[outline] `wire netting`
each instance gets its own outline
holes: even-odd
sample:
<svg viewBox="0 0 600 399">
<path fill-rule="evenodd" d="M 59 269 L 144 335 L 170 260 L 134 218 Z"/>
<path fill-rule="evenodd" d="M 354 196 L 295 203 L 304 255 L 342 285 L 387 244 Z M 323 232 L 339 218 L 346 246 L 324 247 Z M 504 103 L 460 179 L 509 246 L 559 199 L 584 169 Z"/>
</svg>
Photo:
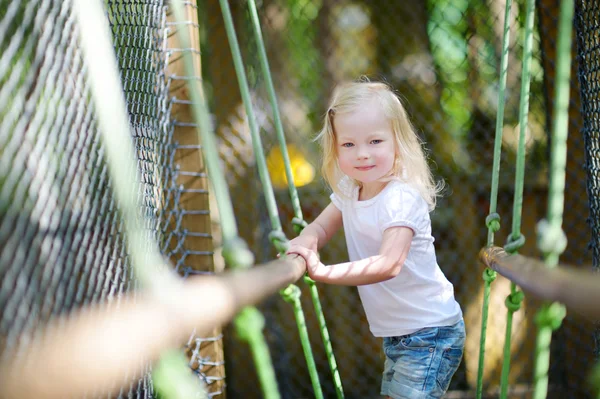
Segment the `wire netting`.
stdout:
<svg viewBox="0 0 600 399">
<path fill-rule="evenodd" d="M 23 2 L 1 0 L 0 8 L 0 360 L 6 360 L 26 349 L 30 338 L 53 318 L 95 303 L 114 301 L 137 288 L 126 250 L 123 225 L 113 193 L 90 90 L 71 1 L 44 0 Z M 148 237 L 157 241 L 163 253 L 183 276 L 212 271 L 212 239 L 205 178 L 189 110 L 189 101 L 183 86 L 189 77 L 179 72 L 178 63 L 183 51 L 193 51 L 197 57 L 198 49 L 180 49 L 174 36 L 178 29 L 185 29 L 198 38 L 197 7 L 194 2 L 185 2 L 189 21 L 178 23 L 171 22 L 166 0 L 107 0 L 106 4 L 106 23 L 110 25 L 130 122 L 142 184 L 139 196 L 145 216 Z M 198 337 L 192 334 L 185 348 L 190 356 L 190 364 L 200 378 L 207 382 L 212 397 L 221 393 L 223 375 L 219 330 L 211 337 Z M 155 396 L 148 373 L 119 394 L 123 397 L 149 398 Z"/>
<path fill-rule="evenodd" d="M 431 216 L 439 265 L 452 282 L 464 312 L 468 338 L 463 362 L 452 382 L 450 397 L 473 397 L 478 361 L 483 281 L 477 254 L 486 241 L 485 218 L 489 211 L 492 154 L 498 96 L 498 79 L 505 6 L 504 0 L 434 0 L 414 2 L 331 0 L 264 0 L 259 3 L 259 12 L 288 142 L 296 175 L 305 219 L 311 222 L 329 202 L 329 191 L 319 177 L 319 149 L 311 140 L 318 132 L 334 85 L 364 75 L 389 82 L 404 100 L 413 121 L 427 144 L 436 178 L 446 181 L 448 189 Z M 266 237 L 271 229 L 257 182 L 248 131 L 219 8 L 216 2 L 204 1 L 203 6 L 204 75 L 221 143 L 221 150 L 242 231 L 260 261 L 272 259 L 275 253 Z M 537 1 L 529 119 L 527 133 L 527 156 L 522 231 L 527 241 L 520 253 L 536 257 L 536 223 L 546 215 L 548 144 L 552 116 L 556 35 L 559 0 Z M 355 288 L 318 285 L 347 398 L 377 397 L 383 364 L 381 341 L 371 336 Z M 591 264 L 591 253 L 587 248 L 591 233 L 586 221 L 588 217 L 580 93 L 577 79 L 572 79 L 565 226 L 570 245 L 561 260 L 577 265 Z M 525 1 L 515 1 L 511 11 L 510 42 L 498 212 L 502 217 L 502 229 L 496 234 L 496 245 L 503 246 L 510 230 L 518 124 L 518 114 Z M 572 314 L 555 334 L 552 349 L 549 397 L 585 397 L 590 394 L 585 382 L 593 361 L 593 325 Z M 312 391 L 290 306 L 275 295 L 261 306 L 267 319 L 266 330 L 283 398 L 311 397 Z M 238 38 L 242 44 L 247 74 L 253 87 L 253 100 L 270 164 L 281 215 L 288 238 L 294 235 L 290 224 L 293 216 L 279 158 L 273 123 L 244 2 L 231 2 Z M 514 318 L 510 397 L 530 397 L 536 331 L 534 316 L 541 303 L 529 297 Z M 510 282 L 500 276 L 493 284 L 487 340 L 484 385 L 488 396 L 498 395 L 506 319 L 505 299 L 510 291 Z M 248 350 L 231 335 L 226 334 L 227 393 L 233 397 L 260 397 Z M 303 305 L 326 398 L 335 395 L 307 288 L 303 286 Z M 348 260 L 342 233 L 320 252 L 325 264 Z M 597 29 L 593 11 L 586 11 L 585 24 L 591 44 L 596 45 Z M 592 73 L 588 79 L 597 83 L 598 77 Z"/>
<path fill-rule="evenodd" d="M 581 94 L 583 121 L 582 131 L 585 143 L 585 167 L 587 174 L 587 189 L 589 200 L 590 215 L 588 219 L 592 233 L 592 238 L 590 245 L 593 256 L 593 266 L 597 271 L 600 266 L 600 225 L 598 221 L 600 217 L 600 166 L 598 159 L 600 152 L 600 106 L 599 102 L 600 92 L 600 22 L 597 17 L 600 13 L 600 3 L 585 1 L 577 4 L 576 22 L 577 30 L 578 60 L 579 66 L 578 73 L 579 83 L 581 87 Z M 597 326 L 595 334 L 595 356 L 600 355 L 600 331 Z"/>
</svg>

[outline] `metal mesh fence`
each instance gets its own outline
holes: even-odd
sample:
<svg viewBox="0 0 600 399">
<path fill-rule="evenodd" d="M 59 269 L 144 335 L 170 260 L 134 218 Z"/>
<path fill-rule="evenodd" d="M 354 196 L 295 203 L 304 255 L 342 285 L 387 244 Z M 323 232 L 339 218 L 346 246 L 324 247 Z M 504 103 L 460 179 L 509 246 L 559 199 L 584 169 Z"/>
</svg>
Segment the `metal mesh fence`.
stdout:
<svg viewBox="0 0 600 399">
<path fill-rule="evenodd" d="M 598 19 L 600 12 L 600 3 L 584 1 L 578 4 L 576 16 L 579 72 L 578 76 L 581 89 L 581 96 L 583 120 L 582 131 L 585 143 L 585 167 L 587 174 L 587 189 L 589 200 L 590 215 L 588 219 L 592 233 L 590 245 L 593 256 L 593 266 L 597 271 L 600 266 L 600 226 L 598 222 L 600 215 L 600 166 L 598 159 L 600 148 L 600 126 L 599 122 L 600 106 L 598 102 L 600 94 L 600 77 L 599 73 L 600 61 L 600 25 Z M 596 330 L 594 336 L 594 350 L 596 358 L 600 353 L 600 330 L 596 324 Z"/>
<path fill-rule="evenodd" d="M 119 300 L 122 295 L 135 289 L 136 285 L 127 256 L 122 222 L 114 198 L 95 113 L 78 38 L 78 26 L 73 14 L 71 1 L 44 0 L 23 2 L 1 0 L 0 6 L 0 202 L 0 359 L 5 360 L 25 349 L 31 336 L 53 318 L 94 303 Z M 143 189 L 140 195 L 147 221 L 148 237 L 158 242 L 164 255 L 170 258 L 180 274 L 185 276 L 212 271 L 212 241 L 206 184 L 184 84 L 187 78 L 178 63 L 183 51 L 198 53 L 198 49 L 179 49 L 174 34 L 180 29 L 186 29 L 192 37 L 198 37 L 197 8 L 194 1 L 185 3 L 189 20 L 184 23 L 171 22 L 166 2 L 161 0 L 108 0 L 105 4 L 124 90 Z M 212 397 L 221 393 L 223 375 L 219 331 L 212 337 L 190 337 L 187 347 L 192 368 L 208 384 Z M 122 397 L 154 397 L 151 379 L 147 375 L 120 393 Z"/>
<path fill-rule="evenodd" d="M 491 170 L 505 1 L 479 0 L 408 2 L 332 0 L 263 0 L 258 7 L 290 149 L 298 154 L 291 162 L 298 176 L 310 176 L 299 190 L 305 218 L 311 222 L 328 203 L 328 190 L 318 177 L 319 150 L 311 140 L 318 131 L 331 90 L 337 83 L 364 75 L 388 81 L 403 97 L 414 124 L 428 145 L 435 176 L 446 181 L 448 189 L 431 217 L 439 265 L 453 283 L 464 312 L 468 336 L 464 360 L 451 385 L 452 397 L 473 397 L 477 370 L 483 285 L 477 255 L 486 238 L 485 218 L 489 210 Z M 221 149 L 242 231 L 260 261 L 272 259 L 275 253 L 266 237 L 270 229 L 255 176 L 255 166 L 219 6 L 212 0 L 203 3 L 205 64 L 203 71 L 221 142 Z M 522 232 L 528 240 L 520 253 L 537 257 L 535 225 L 545 214 L 547 186 L 548 137 L 552 115 L 556 31 L 559 1 L 537 1 L 527 148 L 527 162 Z M 320 285 L 319 289 L 347 398 L 377 397 L 383 362 L 381 342 L 370 334 L 355 288 Z M 565 228 L 570 245 L 562 260 L 575 264 L 590 263 L 588 215 L 578 81 L 572 80 Z M 514 168 L 518 131 L 518 112 L 525 1 L 515 1 L 511 15 L 511 34 L 499 200 L 502 228 L 496 236 L 496 245 L 503 245 L 509 232 L 512 209 Z M 584 382 L 593 360 L 592 325 L 571 314 L 554 337 L 549 397 L 585 397 L 590 394 Z M 261 306 L 267 319 L 267 333 L 283 398 L 312 397 L 312 391 L 290 307 L 276 295 Z M 253 91 L 253 98 L 267 153 L 277 159 L 277 145 L 270 111 L 243 2 L 231 2 L 239 38 L 245 51 L 244 60 Z M 511 397 L 530 397 L 537 302 L 528 297 L 521 311 L 514 315 Z M 509 280 L 500 278 L 493 283 L 486 352 L 485 387 L 490 396 L 497 395 L 506 322 L 505 299 L 510 290 Z M 233 397 L 261 397 L 248 352 L 231 334 L 226 334 L 227 393 Z M 335 395 L 306 286 L 302 297 L 326 398 Z M 290 221 L 293 215 L 277 161 L 270 165 L 286 235 L 293 237 Z M 348 260 L 341 233 L 320 253 L 325 264 Z M 598 36 L 592 11 L 585 11 L 590 46 Z M 597 82 L 593 73 L 588 80 Z"/>
</svg>

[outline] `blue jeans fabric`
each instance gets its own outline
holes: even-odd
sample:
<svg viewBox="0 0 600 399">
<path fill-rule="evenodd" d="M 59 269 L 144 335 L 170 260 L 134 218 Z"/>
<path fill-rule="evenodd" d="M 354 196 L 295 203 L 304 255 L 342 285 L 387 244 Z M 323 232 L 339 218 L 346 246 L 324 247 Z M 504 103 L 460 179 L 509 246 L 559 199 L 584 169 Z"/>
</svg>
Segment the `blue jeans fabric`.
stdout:
<svg viewBox="0 0 600 399">
<path fill-rule="evenodd" d="M 382 381 L 381 394 L 396 399 L 424 399 L 441 398 L 448 389 L 451 379 L 461 363 L 465 340 L 465 330 L 464 321 L 462 320 L 451 326 L 424 328 L 408 335 L 393 337 L 384 337 L 383 342 L 383 347 L 386 357 Z"/>
</svg>

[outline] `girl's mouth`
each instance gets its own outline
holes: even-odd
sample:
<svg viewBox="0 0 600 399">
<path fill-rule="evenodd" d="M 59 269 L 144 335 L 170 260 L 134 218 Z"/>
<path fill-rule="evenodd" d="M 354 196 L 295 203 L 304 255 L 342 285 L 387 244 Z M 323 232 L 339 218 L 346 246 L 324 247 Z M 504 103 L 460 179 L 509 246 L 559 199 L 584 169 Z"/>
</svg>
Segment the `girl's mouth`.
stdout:
<svg viewBox="0 0 600 399">
<path fill-rule="evenodd" d="M 366 171 L 371 169 L 374 168 L 374 165 L 369 166 L 357 167 L 355 168 L 361 171 Z"/>
</svg>

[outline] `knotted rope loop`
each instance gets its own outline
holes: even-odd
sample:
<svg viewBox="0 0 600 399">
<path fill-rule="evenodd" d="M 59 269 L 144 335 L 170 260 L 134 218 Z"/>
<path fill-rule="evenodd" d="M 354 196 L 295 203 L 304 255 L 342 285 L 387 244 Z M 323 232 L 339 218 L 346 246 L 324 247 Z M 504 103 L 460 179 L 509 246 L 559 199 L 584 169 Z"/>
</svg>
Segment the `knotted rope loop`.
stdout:
<svg viewBox="0 0 600 399">
<path fill-rule="evenodd" d="M 294 217 L 291 222 L 293 226 L 294 232 L 298 235 L 301 233 L 304 228 L 308 225 L 307 222 L 300 218 Z"/>
<path fill-rule="evenodd" d="M 515 291 L 508 295 L 505 301 L 505 305 L 510 312 L 513 313 L 519 310 L 523 301 L 524 297 L 524 293 L 521 291 Z"/>
<path fill-rule="evenodd" d="M 260 333 L 263 329 L 265 325 L 265 320 L 263 315 L 254 307 L 245 307 L 239 314 L 235 319 L 235 324 L 237 333 L 240 338 L 245 341 L 250 341 L 251 337 L 255 334 Z"/>
<path fill-rule="evenodd" d="M 484 271 L 482 276 L 484 281 L 489 284 L 491 284 L 497 277 L 497 272 L 489 268 L 486 268 Z"/>
<path fill-rule="evenodd" d="M 562 321 L 566 315 L 566 308 L 561 303 L 555 302 L 547 306 L 541 308 L 538 312 L 535 319 L 536 324 L 540 327 L 548 327 L 554 330 L 558 329 L 561 325 Z"/>
<path fill-rule="evenodd" d="M 280 290 L 280 294 L 286 302 L 293 304 L 299 301 L 301 296 L 301 291 L 299 287 L 293 284 L 289 284 L 285 289 Z"/>
<path fill-rule="evenodd" d="M 496 232 L 500 230 L 500 216 L 499 214 L 494 212 L 495 213 L 490 213 L 486 218 L 486 225 L 488 229 L 495 233 Z"/>
<path fill-rule="evenodd" d="M 289 247 L 289 242 L 283 231 L 279 230 L 274 230 L 269 233 L 268 238 L 275 247 L 280 254 L 284 254 Z"/>
<path fill-rule="evenodd" d="M 526 241 L 525 236 L 519 232 L 519 236 L 515 238 L 512 234 L 508 236 L 507 241 L 504 247 L 505 251 L 512 254 L 512 253 L 516 253 L 519 249 L 523 247 Z"/>
<path fill-rule="evenodd" d="M 252 266 L 254 262 L 254 256 L 248 247 L 245 241 L 238 236 L 226 241 L 223 246 L 222 255 L 226 263 L 233 268 L 248 268 Z"/>
<path fill-rule="evenodd" d="M 551 225 L 545 218 L 537 224 L 538 248 L 545 254 L 553 253 L 556 254 L 562 254 L 567 246 L 567 238 L 561 227 L 556 225 Z"/>
</svg>

